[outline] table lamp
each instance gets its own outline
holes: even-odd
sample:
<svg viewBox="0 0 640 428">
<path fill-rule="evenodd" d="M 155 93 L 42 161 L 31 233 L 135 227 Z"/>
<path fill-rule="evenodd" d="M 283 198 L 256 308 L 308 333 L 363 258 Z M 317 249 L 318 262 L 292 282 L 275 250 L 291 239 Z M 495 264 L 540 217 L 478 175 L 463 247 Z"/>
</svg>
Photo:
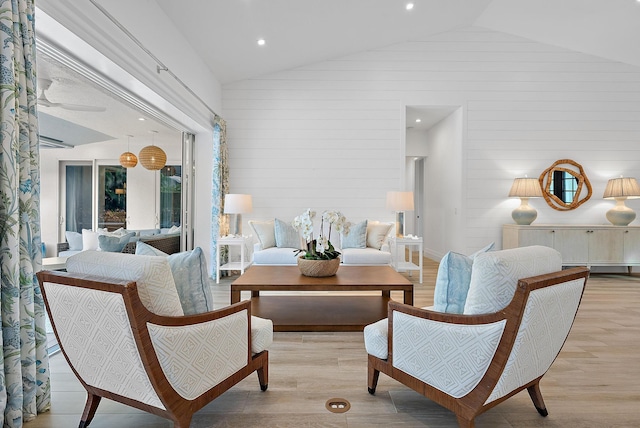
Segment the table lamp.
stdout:
<svg viewBox="0 0 640 428">
<path fill-rule="evenodd" d="M 230 222 L 230 234 L 236 236 L 242 236 L 242 219 L 241 215 L 244 213 L 248 213 L 252 211 L 252 199 L 251 195 L 245 194 L 226 194 L 224 201 L 224 213 L 236 215 L 234 221 Z"/>
<path fill-rule="evenodd" d="M 625 199 L 636 199 L 640 197 L 640 187 L 636 179 L 631 177 L 619 177 L 621 178 L 610 179 L 607 184 L 603 197 L 605 199 L 615 199 L 617 204 L 606 213 L 606 217 L 608 221 L 617 226 L 626 226 L 636 218 L 636 214 L 634 210 L 625 205 Z"/>
<path fill-rule="evenodd" d="M 386 204 L 387 208 L 396 212 L 396 237 L 402 238 L 405 233 L 404 211 L 414 211 L 414 201 L 413 192 L 409 191 L 389 191 L 387 194 Z"/>
<path fill-rule="evenodd" d="M 520 177 L 515 179 L 509 193 L 509 197 L 519 197 L 521 200 L 521 204 L 519 207 L 512 211 L 512 217 L 515 222 L 520 225 L 530 225 L 537 217 L 537 211 L 532 207 L 528 203 L 529 198 L 543 197 L 541 186 L 537 178 Z"/>
</svg>

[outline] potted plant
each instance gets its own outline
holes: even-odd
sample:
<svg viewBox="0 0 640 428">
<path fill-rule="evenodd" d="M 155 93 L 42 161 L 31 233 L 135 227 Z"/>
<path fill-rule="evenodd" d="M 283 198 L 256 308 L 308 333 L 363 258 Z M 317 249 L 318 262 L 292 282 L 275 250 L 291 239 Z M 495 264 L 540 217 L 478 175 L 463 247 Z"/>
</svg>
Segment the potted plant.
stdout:
<svg viewBox="0 0 640 428">
<path fill-rule="evenodd" d="M 340 254 L 329 240 L 333 227 L 337 233 L 341 232 L 348 233 L 349 225 L 344 215 L 338 211 L 324 211 L 322 215 L 320 226 L 320 232 L 317 239 L 314 236 L 314 222 L 315 212 L 308 209 L 305 212 L 295 218 L 292 223 L 292 226 L 301 233 L 306 242 L 306 250 L 295 250 L 300 255 L 298 258 L 298 265 L 302 274 L 306 276 L 321 277 L 336 275 L 340 262 Z M 325 220 L 328 224 L 328 231 L 326 236 L 324 235 L 325 231 Z"/>
</svg>

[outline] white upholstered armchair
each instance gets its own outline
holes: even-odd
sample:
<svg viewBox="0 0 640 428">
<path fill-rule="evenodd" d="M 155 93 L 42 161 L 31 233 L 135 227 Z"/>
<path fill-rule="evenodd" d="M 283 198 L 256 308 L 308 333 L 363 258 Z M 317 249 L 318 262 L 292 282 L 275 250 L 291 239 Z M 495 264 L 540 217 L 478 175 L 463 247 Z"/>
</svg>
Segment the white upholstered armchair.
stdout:
<svg viewBox="0 0 640 428">
<path fill-rule="evenodd" d="M 561 350 L 575 318 L 586 283 L 589 271 L 584 267 L 562 270 L 559 252 L 545 247 L 527 247 L 479 254 L 473 262 L 469 289 L 463 314 L 444 313 L 409 306 L 393 302 L 389 303 L 389 318 L 365 327 L 365 344 L 368 354 L 368 387 L 371 394 L 375 393 L 380 371 L 454 412 L 461 428 L 473 428 L 475 417 L 524 389 L 528 391 L 535 407 L 543 417 L 547 412 L 538 384 Z"/>
<path fill-rule="evenodd" d="M 166 257 L 94 252 L 87 251 L 72 257 L 67 261 L 67 269 L 74 272 L 39 272 L 38 277 L 56 336 L 66 359 L 88 394 L 85 407 L 79 426 L 86 427 L 91 422 L 102 396 L 172 420 L 176 428 L 188 428 L 195 412 L 252 373 L 257 372 L 261 389 L 266 391 L 268 380 L 268 347 L 272 341 L 272 321 L 251 316 L 250 303 L 246 301 L 218 310 L 184 316 L 180 301 Z"/>
</svg>

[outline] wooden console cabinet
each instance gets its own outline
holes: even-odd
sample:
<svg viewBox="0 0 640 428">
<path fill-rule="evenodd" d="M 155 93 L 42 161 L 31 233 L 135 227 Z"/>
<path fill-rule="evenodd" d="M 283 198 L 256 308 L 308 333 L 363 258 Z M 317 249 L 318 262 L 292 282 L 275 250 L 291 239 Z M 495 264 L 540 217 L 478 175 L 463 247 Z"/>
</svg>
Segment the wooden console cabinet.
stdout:
<svg viewBox="0 0 640 428">
<path fill-rule="evenodd" d="M 514 224 L 505 224 L 503 228 L 503 249 L 535 245 L 542 245 L 554 248 L 562 254 L 563 266 L 585 265 L 590 266 L 627 266 L 630 273 L 632 266 L 640 266 L 640 226 L 586 225 L 533 225 L 525 226 Z"/>
</svg>

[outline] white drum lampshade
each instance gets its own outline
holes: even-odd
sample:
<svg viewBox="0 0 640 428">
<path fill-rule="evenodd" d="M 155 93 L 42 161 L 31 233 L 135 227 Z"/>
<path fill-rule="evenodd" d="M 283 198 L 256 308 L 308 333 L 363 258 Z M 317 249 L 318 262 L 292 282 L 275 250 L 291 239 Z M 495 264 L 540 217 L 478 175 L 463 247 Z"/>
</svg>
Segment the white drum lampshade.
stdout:
<svg viewBox="0 0 640 428">
<path fill-rule="evenodd" d="M 241 215 L 244 213 L 248 213 L 252 211 L 252 199 L 251 195 L 245 194 L 226 194 L 224 200 L 224 214 L 231 214 L 235 215 L 235 221 L 230 222 L 230 235 L 242 236 L 242 219 Z"/>
<path fill-rule="evenodd" d="M 413 192 L 409 191 L 387 191 L 386 207 L 396 213 L 396 237 L 403 237 L 405 233 L 404 211 L 414 211 L 414 197 Z"/>
</svg>

